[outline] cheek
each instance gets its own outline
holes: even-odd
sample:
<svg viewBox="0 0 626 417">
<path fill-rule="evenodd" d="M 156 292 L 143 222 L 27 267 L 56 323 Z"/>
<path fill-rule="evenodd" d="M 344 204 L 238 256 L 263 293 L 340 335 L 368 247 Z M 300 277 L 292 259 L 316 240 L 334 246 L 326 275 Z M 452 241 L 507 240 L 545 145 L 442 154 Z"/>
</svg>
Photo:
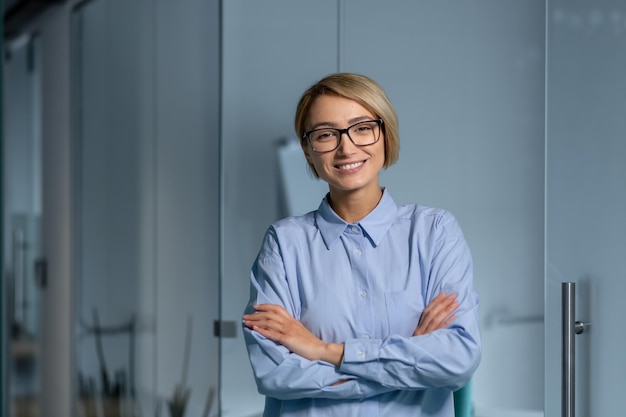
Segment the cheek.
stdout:
<svg viewBox="0 0 626 417">
<path fill-rule="evenodd" d="M 379 149 L 377 149 L 376 153 L 376 157 L 380 162 L 383 166 L 386 158 L 386 149 L 384 143 L 381 143 L 381 145 Z"/>
<path fill-rule="evenodd" d="M 318 177 L 319 177 L 319 171 L 320 173 L 319 167 L 319 163 L 318 158 L 314 155 L 312 155 L 305 151 L 304 154 L 310 170 Z"/>
<path fill-rule="evenodd" d="M 324 168 L 327 164 L 326 160 L 323 156 L 317 155 L 310 157 L 309 161 L 311 162 L 311 163 L 315 168 L 318 173 L 324 170 Z"/>
<path fill-rule="evenodd" d="M 319 171 L 316 165 L 310 160 L 307 162 L 309 162 L 308 167 L 310 171 L 314 174 L 316 178 L 320 178 Z"/>
</svg>

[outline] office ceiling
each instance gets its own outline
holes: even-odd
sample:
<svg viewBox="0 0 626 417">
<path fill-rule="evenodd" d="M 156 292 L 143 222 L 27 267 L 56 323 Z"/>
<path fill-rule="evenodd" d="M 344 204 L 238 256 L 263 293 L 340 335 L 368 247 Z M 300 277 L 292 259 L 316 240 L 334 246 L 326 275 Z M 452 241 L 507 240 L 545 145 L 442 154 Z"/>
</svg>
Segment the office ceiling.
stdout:
<svg viewBox="0 0 626 417">
<path fill-rule="evenodd" d="M 64 0 L 3 0 L 3 15 L 4 31 L 3 38 L 8 39 L 18 36 L 23 27 L 33 18 L 40 14 L 42 12 L 48 7 L 55 4 L 60 4 L 64 2 Z"/>
<path fill-rule="evenodd" d="M 3 4 L 3 8 L 4 12 L 5 12 L 11 8 L 17 3 L 20 1 L 18 0 L 4 0 Z"/>
</svg>

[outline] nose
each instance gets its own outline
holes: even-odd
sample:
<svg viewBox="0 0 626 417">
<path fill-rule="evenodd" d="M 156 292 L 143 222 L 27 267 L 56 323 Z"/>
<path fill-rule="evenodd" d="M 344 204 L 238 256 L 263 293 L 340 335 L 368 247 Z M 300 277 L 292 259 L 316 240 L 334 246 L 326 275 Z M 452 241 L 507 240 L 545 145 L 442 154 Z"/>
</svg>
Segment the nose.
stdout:
<svg viewBox="0 0 626 417">
<path fill-rule="evenodd" d="M 339 140 L 339 145 L 337 149 L 337 153 L 347 155 L 353 154 L 357 146 L 354 144 L 349 136 L 347 130 L 341 133 Z"/>
</svg>

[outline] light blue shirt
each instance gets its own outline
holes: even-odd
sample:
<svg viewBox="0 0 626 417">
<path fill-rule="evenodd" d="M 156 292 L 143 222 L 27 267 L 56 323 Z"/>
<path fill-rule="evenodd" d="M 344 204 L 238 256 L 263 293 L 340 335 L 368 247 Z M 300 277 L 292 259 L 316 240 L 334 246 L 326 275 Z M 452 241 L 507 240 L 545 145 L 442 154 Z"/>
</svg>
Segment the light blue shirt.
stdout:
<svg viewBox="0 0 626 417">
<path fill-rule="evenodd" d="M 264 416 L 355 417 L 379 416 L 402 417 L 432 416 L 454 417 L 453 392 L 468 382 L 480 362 L 479 300 L 473 285 L 472 261 L 470 252 L 457 221 L 445 210 L 414 205 L 398 206 L 386 189 L 377 207 L 359 223 L 348 224 L 335 213 L 324 198 L 318 209 L 305 215 L 280 220 L 268 229 L 251 273 L 251 297 L 245 313 L 253 312 L 252 305 L 264 303 L 279 304 L 324 342 L 344 343 L 344 356 L 340 367 L 321 361 L 310 361 L 244 327 L 246 344 L 259 392 L 266 396 Z M 454 321 L 448 328 L 419 336 L 412 336 L 424 307 L 442 291 L 456 294 L 459 304 Z M 331 384 L 345 379 L 350 381 L 335 386 Z"/>
</svg>

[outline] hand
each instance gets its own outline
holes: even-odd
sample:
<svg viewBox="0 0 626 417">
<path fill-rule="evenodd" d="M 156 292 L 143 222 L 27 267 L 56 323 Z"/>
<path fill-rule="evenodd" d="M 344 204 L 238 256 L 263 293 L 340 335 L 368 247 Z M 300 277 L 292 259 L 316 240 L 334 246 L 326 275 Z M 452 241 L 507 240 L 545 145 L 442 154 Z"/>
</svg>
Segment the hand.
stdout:
<svg viewBox="0 0 626 417">
<path fill-rule="evenodd" d="M 343 344 L 326 343 L 314 335 L 300 322 L 291 316 L 282 306 L 271 304 L 262 304 L 253 306 L 256 312 L 252 314 L 244 315 L 243 320 L 244 325 L 269 339 L 282 345 L 292 352 L 310 360 L 323 360 L 334 364 L 338 367 L 341 362 L 343 354 Z"/>
<path fill-rule="evenodd" d="M 430 302 L 421 314 L 417 327 L 413 333 L 413 336 L 417 336 L 427 334 L 439 329 L 445 329 L 456 317 L 453 313 L 459 305 L 454 294 L 447 295 L 442 292 Z"/>
</svg>

